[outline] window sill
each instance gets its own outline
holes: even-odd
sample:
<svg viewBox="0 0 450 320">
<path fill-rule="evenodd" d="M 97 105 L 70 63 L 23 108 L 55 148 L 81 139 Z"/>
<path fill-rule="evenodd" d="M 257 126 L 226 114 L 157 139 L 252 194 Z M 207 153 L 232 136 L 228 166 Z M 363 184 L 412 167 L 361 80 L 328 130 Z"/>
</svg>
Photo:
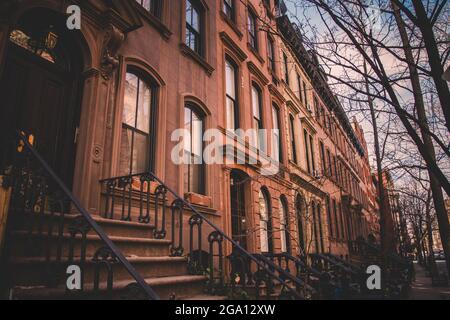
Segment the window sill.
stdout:
<svg viewBox="0 0 450 320">
<path fill-rule="evenodd" d="M 249 43 L 247 43 L 247 46 L 248 48 L 253 54 L 260 62 L 262 64 L 264 64 L 265 61 L 259 53 L 256 48 L 255 48 Z"/>
<path fill-rule="evenodd" d="M 135 2 L 135 5 L 141 16 L 151 25 L 158 31 L 165 40 L 169 40 L 172 34 L 172 33 L 164 23 L 157 17 L 149 12 L 139 4 L 140 3 Z"/>
<path fill-rule="evenodd" d="M 184 43 L 180 43 L 180 49 L 183 54 L 188 57 L 195 61 L 198 64 L 204 69 L 208 76 L 211 76 L 215 69 L 202 57 L 197 53 L 195 52 Z"/>
<path fill-rule="evenodd" d="M 209 208 L 211 208 L 212 204 L 212 198 L 208 196 L 202 195 L 195 193 L 189 192 L 184 195 L 185 200 L 186 200 L 190 203 L 199 206 Z"/>
<path fill-rule="evenodd" d="M 221 17 L 236 34 L 239 38 L 241 41 L 243 37 L 243 34 L 239 29 L 235 22 L 228 17 L 221 9 L 220 11 L 220 15 Z"/>
</svg>

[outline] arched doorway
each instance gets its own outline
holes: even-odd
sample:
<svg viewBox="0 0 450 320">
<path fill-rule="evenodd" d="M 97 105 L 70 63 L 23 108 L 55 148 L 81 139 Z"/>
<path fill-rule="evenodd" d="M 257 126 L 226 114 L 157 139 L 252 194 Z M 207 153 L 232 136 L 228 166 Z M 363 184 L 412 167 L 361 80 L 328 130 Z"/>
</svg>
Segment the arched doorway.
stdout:
<svg viewBox="0 0 450 320">
<path fill-rule="evenodd" d="M 5 165 L 8 160 L 9 149 L 8 144 L 12 136 L 19 130 L 34 136 L 35 146 L 39 152 L 69 187 L 72 187 L 77 137 L 80 115 L 80 84 L 83 60 L 75 38 L 76 33 L 68 31 L 65 22 L 64 16 L 46 9 L 39 8 L 28 11 L 20 17 L 9 36 L 9 40 L 5 67 L 0 78 L 0 93 L 2 104 L 0 111 L 1 153 L 5 155 L 0 165 Z"/>
<path fill-rule="evenodd" d="M 260 231 L 261 253 L 273 253 L 274 251 L 273 239 L 272 220 L 272 210 L 270 198 L 270 194 L 266 188 L 262 188 L 259 193 L 259 202 L 260 224 Z"/>
<path fill-rule="evenodd" d="M 247 250 L 247 237 L 248 229 L 246 209 L 246 197 L 245 197 L 249 180 L 248 176 L 244 172 L 237 170 L 232 170 L 230 177 L 230 197 L 231 215 L 232 239 L 239 243 L 243 248 Z"/>
<path fill-rule="evenodd" d="M 303 205 L 303 200 L 301 196 L 297 194 L 295 202 L 295 207 L 297 219 L 298 239 L 299 244 L 300 248 L 300 255 L 304 255 L 306 253 L 305 248 L 304 230 L 303 223 L 303 213 L 302 215 L 303 209 L 302 211 Z"/>
</svg>

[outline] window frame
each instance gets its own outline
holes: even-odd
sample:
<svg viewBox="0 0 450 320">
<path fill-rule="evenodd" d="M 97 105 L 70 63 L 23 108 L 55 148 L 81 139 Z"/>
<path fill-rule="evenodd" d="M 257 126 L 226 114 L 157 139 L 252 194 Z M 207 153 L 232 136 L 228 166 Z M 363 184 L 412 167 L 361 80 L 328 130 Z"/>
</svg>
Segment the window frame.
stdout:
<svg viewBox="0 0 450 320">
<path fill-rule="evenodd" d="M 143 0 L 135 0 L 144 10 L 150 14 L 159 19 L 161 19 L 162 13 L 162 4 L 163 4 L 161 0 L 149 0 L 150 2 L 150 7 L 148 8 L 145 7 L 143 2 L 145 1 Z"/>
<path fill-rule="evenodd" d="M 193 148 L 194 150 L 193 141 L 193 129 L 192 122 L 193 124 L 192 115 L 194 113 L 201 122 L 202 126 L 201 135 L 200 135 L 202 140 L 201 145 L 201 155 L 202 159 L 201 164 L 195 164 L 189 163 L 183 165 L 183 178 L 187 165 L 188 174 L 188 178 L 190 178 L 191 166 L 195 165 L 199 165 L 199 172 L 200 176 L 198 178 L 199 183 L 197 191 L 191 190 L 191 185 L 190 181 L 183 181 L 183 193 L 193 193 L 202 195 L 206 195 L 206 167 L 203 160 L 203 154 L 205 146 L 203 139 L 203 135 L 205 131 L 205 126 L 206 122 L 205 120 L 206 116 L 202 110 L 194 103 L 190 101 L 186 101 L 184 107 L 183 120 L 186 116 L 186 109 L 189 109 L 191 113 L 191 117 L 190 124 L 191 122 L 190 133 L 191 142 L 190 140 L 191 157 Z M 183 154 L 188 150 L 183 149 Z"/>
<path fill-rule="evenodd" d="M 291 254 L 292 253 L 291 238 L 290 232 L 289 215 L 289 208 L 288 203 L 286 198 L 283 194 L 280 198 L 280 231 L 281 251 L 284 252 Z"/>
<path fill-rule="evenodd" d="M 222 11 L 226 17 L 230 20 L 234 22 L 236 22 L 236 7 L 235 0 L 223 0 Z M 227 2 L 229 1 L 230 3 Z"/>
<path fill-rule="evenodd" d="M 273 102 L 272 105 L 272 110 L 273 126 L 274 131 L 276 129 L 278 130 L 278 136 L 275 131 L 273 133 L 273 139 L 277 138 L 278 148 L 278 162 L 281 163 L 283 162 L 283 146 L 282 141 L 283 141 L 282 137 L 281 122 L 281 110 L 275 102 Z"/>
<path fill-rule="evenodd" d="M 263 96 L 263 93 L 259 86 L 254 82 L 253 82 L 251 86 L 251 91 L 252 91 L 251 95 L 252 115 L 252 128 L 258 130 L 262 130 L 264 129 L 263 108 L 263 104 L 262 100 Z M 258 149 L 264 151 L 266 150 L 265 145 L 262 140 L 263 140 L 261 136 L 260 137 L 260 132 L 258 131 L 255 138 L 256 138 L 255 144 Z M 256 116 L 255 111 L 255 104 L 253 91 L 255 90 L 256 91 L 258 99 L 258 106 L 259 117 Z"/>
<path fill-rule="evenodd" d="M 158 87 L 153 79 L 143 71 L 137 67 L 131 65 L 126 68 L 124 81 L 126 81 L 126 76 L 129 74 L 134 75 L 138 81 L 138 89 L 136 93 L 136 97 L 139 98 L 139 84 L 143 83 L 149 88 L 151 96 L 150 98 L 149 113 L 149 132 L 147 133 L 137 127 L 138 116 L 139 112 L 139 99 L 136 99 L 135 124 L 135 128 L 124 121 L 125 95 L 122 104 L 120 123 L 121 136 L 120 141 L 120 146 L 122 146 L 122 134 L 123 130 L 130 130 L 132 133 L 132 139 L 129 157 L 133 158 L 134 150 L 135 136 L 138 134 L 146 136 L 147 144 L 145 152 L 148 156 L 145 171 L 154 171 L 155 165 L 155 156 L 157 124 L 156 115 L 157 117 L 158 91 Z M 133 159 L 131 158 L 130 161 L 130 166 L 129 170 L 127 169 L 128 174 L 136 173 L 133 168 Z M 121 167 L 120 160 L 122 156 L 122 152 L 119 148 L 119 163 L 118 168 L 121 172 Z"/>
<path fill-rule="evenodd" d="M 295 119 L 294 115 L 290 114 L 289 118 L 290 124 L 290 136 L 291 140 L 292 156 L 292 161 L 296 164 L 298 165 L 297 149 L 295 141 Z"/>
<path fill-rule="evenodd" d="M 247 28 L 248 38 L 248 42 L 251 48 L 257 52 L 259 51 L 258 31 L 257 16 L 255 12 L 249 7 L 248 6 Z"/>
<path fill-rule="evenodd" d="M 185 0 L 185 38 L 184 42 L 187 47 L 200 56 L 204 59 L 205 53 L 204 43 L 205 17 L 205 11 L 204 7 L 200 4 L 198 0 Z M 188 21 L 188 3 L 191 5 L 192 9 L 190 20 L 194 19 L 193 18 L 193 13 L 194 9 L 197 12 L 199 21 L 199 30 L 195 30 L 195 29 Z M 189 41 L 192 34 L 196 37 L 195 48 L 192 48 L 190 44 L 191 41 L 187 42 L 189 36 Z"/>
<path fill-rule="evenodd" d="M 226 130 L 236 130 L 240 128 L 240 119 L 239 110 L 240 112 L 239 103 L 239 92 L 240 94 L 239 85 L 239 67 L 236 62 L 227 55 L 225 57 L 225 96 L 226 102 L 225 100 L 226 112 Z M 233 82 L 234 80 L 235 94 L 235 98 L 229 96 L 228 91 L 228 64 L 234 69 L 234 77 Z M 234 129 L 228 128 L 228 100 L 230 100 L 233 102 L 234 120 Z"/>
</svg>

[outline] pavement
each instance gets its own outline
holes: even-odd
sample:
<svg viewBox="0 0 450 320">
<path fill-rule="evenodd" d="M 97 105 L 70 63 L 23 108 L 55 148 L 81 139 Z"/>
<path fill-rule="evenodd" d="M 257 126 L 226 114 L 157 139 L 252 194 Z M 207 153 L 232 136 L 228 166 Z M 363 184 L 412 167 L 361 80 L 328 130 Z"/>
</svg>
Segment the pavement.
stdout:
<svg viewBox="0 0 450 320">
<path fill-rule="evenodd" d="M 427 276 L 424 268 L 417 263 L 414 264 L 415 267 L 416 279 L 411 286 L 411 289 L 409 297 L 410 300 L 450 300 L 450 286 L 444 287 L 433 287 L 432 284 L 431 278 Z"/>
</svg>

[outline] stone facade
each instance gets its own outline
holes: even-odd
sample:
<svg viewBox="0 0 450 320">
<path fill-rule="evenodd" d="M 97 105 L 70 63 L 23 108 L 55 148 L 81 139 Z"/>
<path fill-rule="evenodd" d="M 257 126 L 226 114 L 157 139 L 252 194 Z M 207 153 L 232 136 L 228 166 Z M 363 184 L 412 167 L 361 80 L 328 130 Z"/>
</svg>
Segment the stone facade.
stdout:
<svg viewBox="0 0 450 320">
<path fill-rule="evenodd" d="M 39 0 L 20 1 L 8 0 L 0 4 L 0 72 L 2 76 L 11 54 L 10 33 L 17 28 L 22 16 L 34 10 L 43 10 L 64 18 L 68 4 L 78 4 L 82 11 L 82 29 L 71 34 L 82 57 L 78 108 L 80 116 L 76 126 L 76 156 L 74 170 L 73 191 L 92 214 L 99 214 L 101 207 L 101 179 L 120 175 L 123 146 L 123 115 L 126 102 L 127 73 L 132 71 L 151 83 L 153 101 L 149 139 L 151 147 L 145 151 L 150 153 L 148 162 L 155 174 L 180 194 L 184 194 L 217 223 L 228 234 L 241 242 L 250 252 L 290 250 L 292 254 L 319 252 L 330 252 L 343 257 L 349 257 L 349 241 L 376 233 L 378 229 L 377 203 L 363 130 L 355 121 L 351 122 L 330 89 L 316 58 L 301 45 L 301 37 L 275 6 L 274 1 L 233 1 L 233 11 L 225 13 L 224 1 L 196 0 L 192 2 L 200 17 L 198 52 L 187 44 L 186 1 L 157 1 L 156 11 L 149 12 L 136 1 L 73 1 Z M 232 152 L 243 154 L 247 160 L 257 153 L 252 145 L 236 136 L 227 123 L 227 61 L 235 67 L 235 120 L 238 127 L 245 130 L 255 127 L 253 87 L 259 94 L 259 125 L 267 130 L 278 126 L 280 151 L 274 161 L 281 170 L 275 175 L 265 175 L 260 164 L 220 164 L 204 166 L 202 192 L 191 192 L 185 188 L 187 177 L 182 166 L 175 164 L 171 159 L 173 149 L 177 143 L 171 140 L 172 132 L 185 126 L 185 105 L 193 105 L 202 117 L 203 130 L 216 129 L 237 142 Z M 272 152 L 274 136 L 269 136 L 267 146 Z M 249 28 L 254 22 L 255 28 L 249 33 Z"/>
</svg>

